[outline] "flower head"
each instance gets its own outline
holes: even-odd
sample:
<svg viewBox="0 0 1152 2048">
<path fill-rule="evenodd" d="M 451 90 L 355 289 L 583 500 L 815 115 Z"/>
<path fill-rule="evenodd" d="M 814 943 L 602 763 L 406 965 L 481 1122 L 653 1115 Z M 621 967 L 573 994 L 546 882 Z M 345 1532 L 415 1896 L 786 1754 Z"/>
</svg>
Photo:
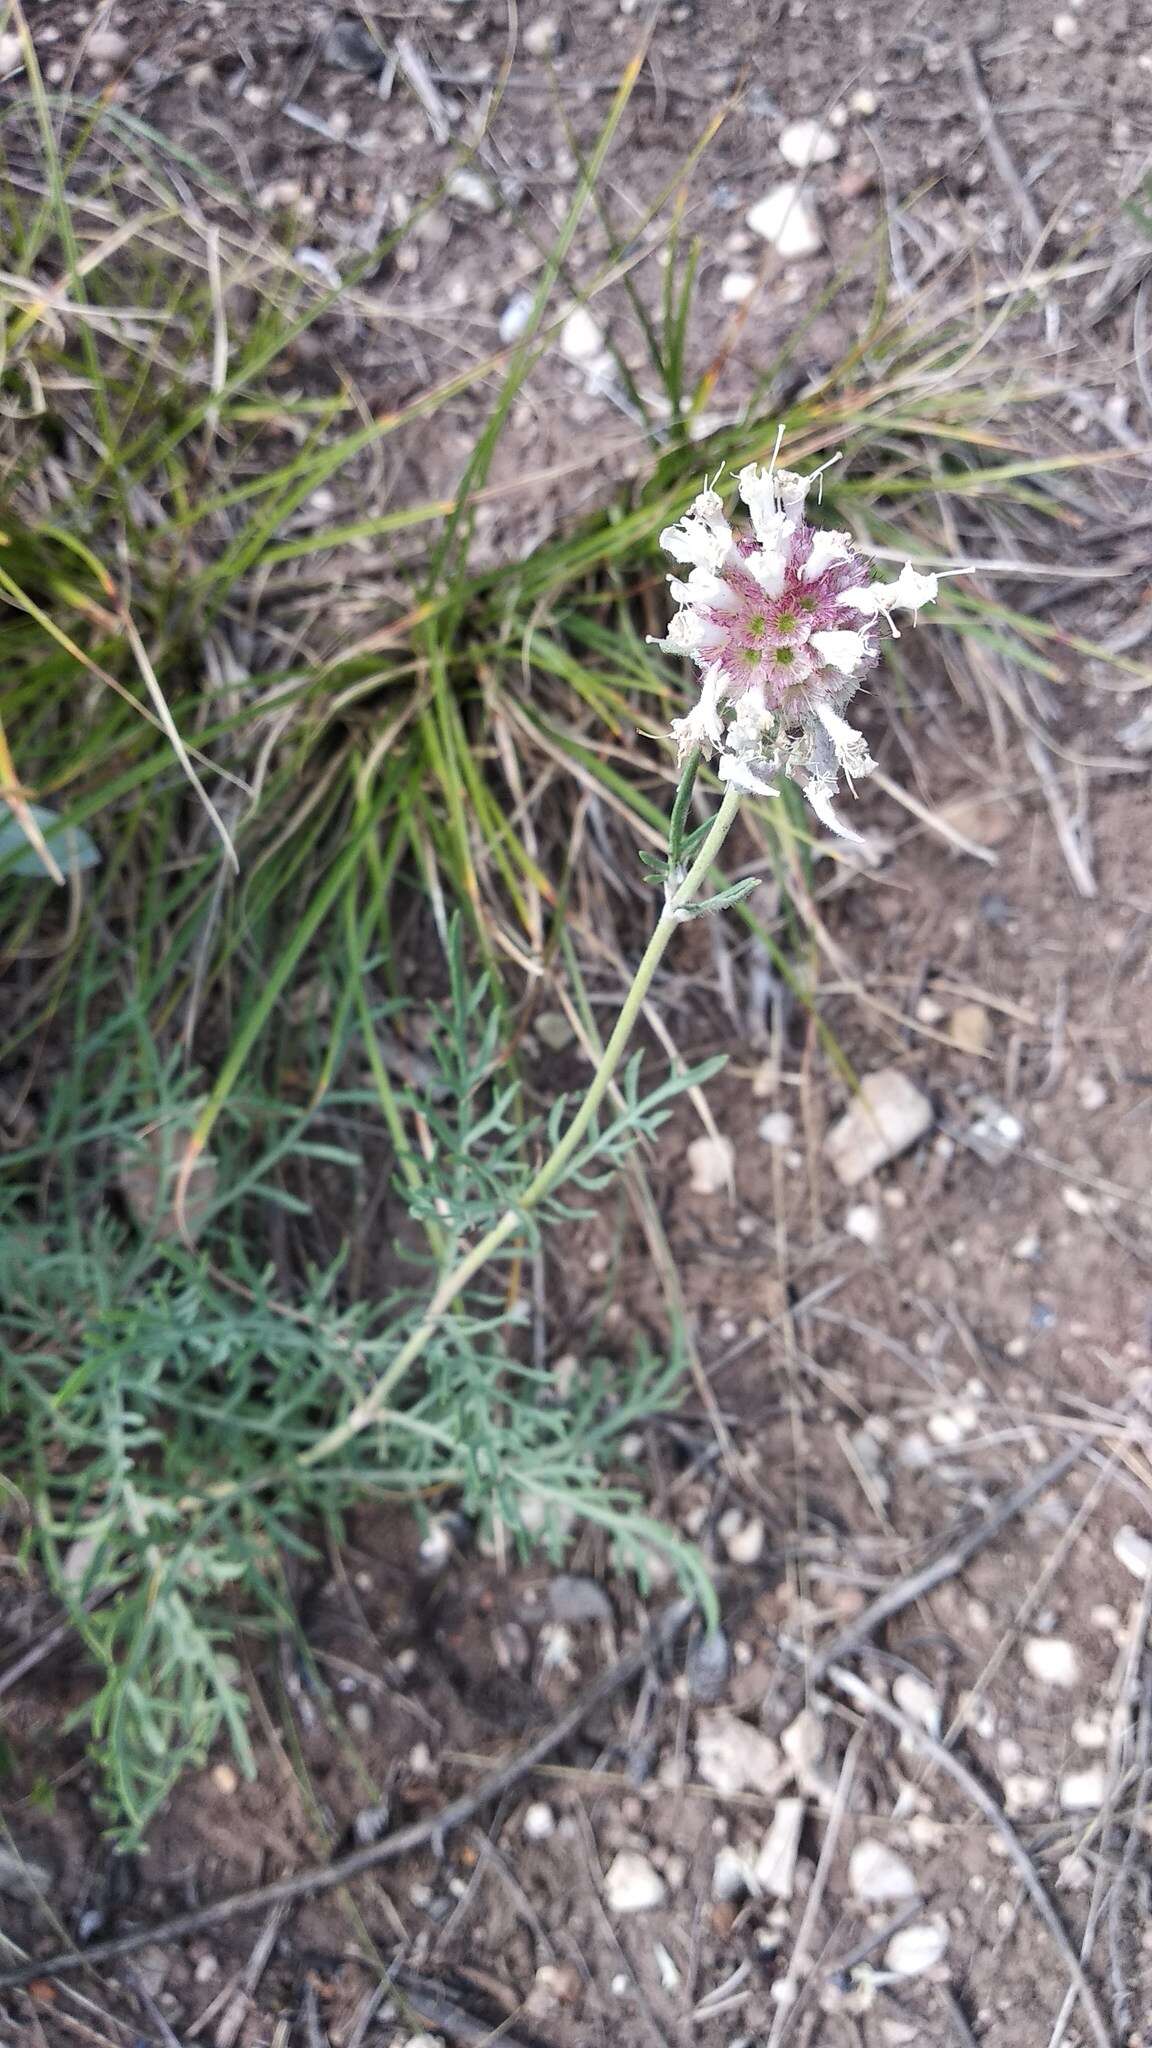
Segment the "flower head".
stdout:
<svg viewBox="0 0 1152 2048">
<path fill-rule="evenodd" d="M 916 610 L 936 597 L 938 579 L 906 565 L 891 585 L 870 581 L 868 564 L 846 532 L 813 527 L 804 518 L 812 478 L 774 466 L 765 467 L 750 463 L 738 473 L 738 489 L 750 515 L 751 535 L 734 534 L 715 489 L 704 488 L 677 523 L 661 532 L 661 547 L 689 572 L 668 579 L 678 606 L 660 646 L 693 659 L 702 671 L 699 701 L 672 729 L 680 752 L 718 753 L 720 778 L 753 794 L 776 794 L 782 774 L 796 781 L 821 819 L 833 830 L 852 838 L 831 804 L 842 773 L 849 784 L 875 767 L 864 740 L 842 716 L 863 679 L 879 660 L 881 618 L 894 635 L 893 609 Z"/>
</svg>

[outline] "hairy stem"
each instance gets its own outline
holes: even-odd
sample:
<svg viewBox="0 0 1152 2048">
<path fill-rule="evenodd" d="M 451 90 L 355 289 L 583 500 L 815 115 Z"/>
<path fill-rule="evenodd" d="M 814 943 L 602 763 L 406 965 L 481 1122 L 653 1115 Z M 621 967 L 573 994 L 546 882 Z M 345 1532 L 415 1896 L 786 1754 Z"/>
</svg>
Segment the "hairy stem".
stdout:
<svg viewBox="0 0 1152 2048">
<path fill-rule="evenodd" d="M 441 1277 L 420 1320 L 386 1370 L 346 1417 L 301 1454 L 298 1464 L 308 1468 L 333 1455 L 379 1417 L 398 1381 L 417 1363 L 443 1317 L 469 1283 L 515 1232 L 527 1215 L 557 1186 L 593 1123 L 626 1050 L 658 966 L 686 908 L 694 903 L 731 830 L 741 800 L 738 791 L 728 789 L 694 862 L 669 893 L 588 1090 L 571 1123 L 529 1183 L 517 1205 L 508 1208 L 493 1227 Z"/>
</svg>

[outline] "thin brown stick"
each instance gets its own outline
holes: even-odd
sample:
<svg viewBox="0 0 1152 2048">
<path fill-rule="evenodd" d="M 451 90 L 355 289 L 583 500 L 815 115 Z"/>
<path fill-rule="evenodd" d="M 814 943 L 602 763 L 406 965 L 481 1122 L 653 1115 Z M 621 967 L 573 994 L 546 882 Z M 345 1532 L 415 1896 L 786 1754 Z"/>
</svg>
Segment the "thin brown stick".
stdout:
<svg viewBox="0 0 1152 2048">
<path fill-rule="evenodd" d="M 962 1760 L 902 1710 L 847 1668 L 836 1664 L 825 1671 L 826 1681 L 858 1708 L 884 1720 L 906 1738 L 907 1743 L 948 1776 L 983 1815 L 1000 1838 L 1041 1921 L 1055 1943 L 1079 1997 L 1098 2048 L 1114 2048 L 1112 2033 L 1072 1942 L 1029 1855 L 998 1802 Z"/>
<path fill-rule="evenodd" d="M 0 1991 L 110 1962 L 154 1943 L 180 1940 L 247 1914 L 294 1903 L 340 1886 L 378 1866 L 442 1841 L 444 1837 L 518 1785 L 578 1731 L 587 1718 L 642 1673 L 651 1660 L 671 1644 L 694 1611 L 695 1602 L 684 1600 L 674 1602 L 643 1640 L 594 1681 L 561 1717 L 517 1755 L 430 1818 L 413 1823 L 338 1860 L 225 1898 L 113 1939 L 41 1959 L 0 1976 Z"/>
<path fill-rule="evenodd" d="M 826 1676 L 832 1664 L 854 1653 L 884 1624 L 941 1583 L 959 1572 L 1012 1520 L 1073 1467 L 1090 1449 L 1091 1440 L 1071 1445 L 1005 1499 L 975 1528 L 960 1537 L 937 1560 L 887 1588 L 823 1649 L 813 1655 L 808 1666 L 815 1684 Z"/>
</svg>

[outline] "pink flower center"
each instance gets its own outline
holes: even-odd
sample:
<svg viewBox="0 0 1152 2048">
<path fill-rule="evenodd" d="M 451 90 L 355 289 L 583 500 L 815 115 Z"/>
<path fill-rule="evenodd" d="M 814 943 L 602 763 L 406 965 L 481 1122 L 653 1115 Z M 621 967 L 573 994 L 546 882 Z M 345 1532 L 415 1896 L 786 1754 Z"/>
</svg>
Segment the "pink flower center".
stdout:
<svg viewBox="0 0 1152 2048">
<path fill-rule="evenodd" d="M 721 572 L 725 590 L 722 602 L 701 608 L 701 614 L 720 637 L 708 657 L 723 670 L 728 694 L 735 700 L 753 689 L 768 710 L 782 710 L 824 694 L 842 694 L 844 685 L 843 673 L 829 666 L 811 640 L 816 632 L 859 630 L 865 637 L 868 666 L 878 657 L 876 624 L 835 603 L 840 592 L 870 580 L 867 565 L 853 549 L 810 579 L 802 574 L 815 538 L 815 529 L 801 522 L 791 537 L 781 589 L 776 597 L 768 594 L 751 570 L 731 560 Z M 743 561 L 757 553 L 758 543 L 743 537 L 734 544 Z"/>
</svg>

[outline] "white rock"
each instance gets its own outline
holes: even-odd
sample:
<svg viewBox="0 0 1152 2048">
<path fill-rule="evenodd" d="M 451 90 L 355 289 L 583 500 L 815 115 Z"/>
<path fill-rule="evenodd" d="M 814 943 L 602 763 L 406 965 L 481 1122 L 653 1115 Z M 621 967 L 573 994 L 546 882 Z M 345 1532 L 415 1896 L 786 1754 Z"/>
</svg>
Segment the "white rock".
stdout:
<svg viewBox="0 0 1152 2048">
<path fill-rule="evenodd" d="M 557 1824 L 554 1811 L 546 1802 L 536 1801 L 529 1804 L 524 1813 L 521 1824 L 523 1836 L 529 1841 L 540 1842 L 550 1839 L 555 1833 Z"/>
<path fill-rule="evenodd" d="M 849 104 L 852 112 L 865 120 L 874 116 L 878 110 L 879 102 L 876 93 L 869 88 L 859 88 L 851 94 Z"/>
<path fill-rule="evenodd" d="M 892 1686 L 893 1699 L 906 1715 L 933 1736 L 939 1736 L 941 1724 L 941 1707 L 938 1695 L 932 1685 L 918 1673 L 902 1671 L 895 1679 Z"/>
<path fill-rule="evenodd" d="M 732 1141 L 726 1137 L 701 1135 L 688 1145 L 686 1156 L 689 1169 L 691 1193 L 703 1195 L 711 1195 L 728 1189 L 732 1181 L 735 1153 Z"/>
<path fill-rule="evenodd" d="M 1077 1684 L 1080 1674 L 1079 1660 L 1073 1644 L 1061 1638 L 1032 1636 L 1025 1640 L 1022 1653 L 1026 1667 L 1036 1679 L 1045 1684 L 1070 1689 Z"/>
<path fill-rule="evenodd" d="M 1071 1731 L 1073 1739 L 1080 1747 L 1092 1750 L 1100 1750 L 1106 1748 L 1108 1743 L 1108 1731 L 1104 1721 L 1085 1717 L 1073 1722 Z"/>
<path fill-rule="evenodd" d="M 763 1521 L 759 1516 L 746 1517 L 737 1509 L 730 1523 L 727 1515 L 721 1517 L 719 1532 L 729 1559 L 737 1565 L 750 1565 L 756 1563 L 762 1555 L 766 1538 L 766 1529 Z"/>
<path fill-rule="evenodd" d="M 574 309 L 565 320 L 561 329 L 560 342 L 563 354 L 573 363 L 585 363 L 599 356 L 604 348 L 604 335 L 586 307 L 580 306 Z"/>
<path fill-rule="evenodd" d="M 519 339 L 527 327 L 534 301 L 533 293 L 525 289 L 519 289 L 510 296 L 499 317 L 498 330 L 500 341 L 507 345 Z"/>
<path fill-rule="evenodd" d="M 6 74 L 22 67 L 24 62 L 22 45 L 20 36 L 11 32 L 0 35 L 0 74 Z"/>
<path fill-rule="evenodd" d="M 964 1144 L 989 1166 L 998 1167 L 1020 1146 L 1025 1134 L 1024 1124 L 1015 1114 L 988 1098 L 981 1098 L 980 1112 L 962 1134 Z"/>
<path fill-rule="evenodd" d="M 876 1245 L 882 1235 L 882 1217 L 879 1210 L 867 1203 L 858 1203 L 850 1206 L 845 1215 L 844 1224 L 845 1233 L 868 1248 Z"/>
<path fill-rule="evenodd" d="M 523 41 L 525 49 L 533 56 L 544 57 L 556 54 L 561 46 L 561 35 L 556 20 L 550 16 L 545 16 L 529 24 L 523 31 Z"/>
<path fill-rule="evenodd" d="M 663 1878 L 645 1856 L 636 1851 L 622 1850 L 616 1855 L 605 1876 L 605 1896 L 610 1910 L 618 1915 L 650 1910 L 662 1904 L 666 1896 L 666 1888 Z"/>
<path fill-rule="evenodd" d="M 712 1899 L 718 1902 L 732 1901 L 756 1892 L 754 1854 L 746 1853 L 729 1844 L 724 1844 L 718 1851 L 714 1862 L 712 1882 Z"/>
<path fill-rule="evenodd" d="M 1097 1811 L 1105 1804 L 1108 1788 L 1108 1773 L 1102 1766 L 1092 1766 L 1079 1771 L 1067 1773 L 1059 1780 L 1059 1804 L 1065 1812 Z"/>
<path fill-rule="evenodd" d="M 931 1415 L 926 1422 L 927 1433 L 933 1442 L 943 1447 L 953 1447 L 963 1441 L 968 1432 L 960 1417 L 948 1411 L 941 1411 Z"/>
<path fill-rule="evenodd" d="M 772 187 L 750 208 L 745 217 L 749 228 L 768 242 L 786 259 L 805 258 L 818 254 L 823 246 L 823 236 L 814 210 L 795 181 L 785 181 Z"/>
<path fill-rule="evenodd" d="M 1051 27 L 1054 38 L 1068 47 L 1074 47 L 1080 42 L 1080 25 L 1075 14 L 1068 12 L 1060 12 L 1053 17 Z"/>
<path fill-rule="evenodd" d="M 896 1975 L 911 1977 L 928 1971 L 941 1961 L 949 1946 L 947 1929 L 934 1921 L 913 1924 L 898 1931 L 889 1942 L 884 1952 L 884 1966 Z"/>
<path fill-rule="evenodd" d="M 115 63 L 126 55 L 128 48 L 128 37 L 121 32 L 113 29 L 97 30 L 88 37 L 84 45 L 84 54 L 95 63 Z"/>
<path fill-rule="evenodd" d="M 745 303 L 755 290 L 758 281 L 755 273 L 739 270 L 732 270 L 725 273 L 721 280 L 719 294 L 722 303 L 732 305 Z"/>
<path fill-rule="evenodd" d="M 1075 1891 L 1091 1891 L 1095 1881 L 1091 1865 L 1082 1857 L 1074 1853 L 1060 1859 L 1058 1866 L 1058 1888 L 1062 1890 Z"/>
<path fill-rule="evenodd" d="M 1037 1775 L 1021 1772 L 1009 1772 L 1002 1778 L 1006 1811 L 1011 1816 L 1034 1812 L 1046 1806 L 1051 1789 L 1047 1780 Z"/>
<path fill-rule="evenodd" d="M 790 1900 L 793 1895 L 796 1865 L 806 1808 L 804 1799 L 789 1797 L 777 1801 L 772 1822 L 756 1859 L 755 1872 L 756 1882 L 763 1893 L 781 1900 Z"/>
<path fill-rule="evenodd" d="M 805 170 L 813 166 L 832 161 L 840 153 L 840 145 L 836 135 L 819 121 L 805 118 L 789 122 L 778 137 L 778 148 L 785 161 L 794 169 Z"/>
<path fill-rule="evenodd" d="M 866 1904 L 876 1904 L 910 1899 L 918 1895 L 919 1888 L 915 1875 L 907 1863 L 880 1841 L 864 1840 L 854 1846 L 849 1859 L 848 1873 L 850 1887 L 857 1899 Z"/>
<path fill-rule="evenodd" d="M 1112 1545 L 1114 1556 L 1119 1563 L 1136 1578 L 1144 1580 L 1152 1568 L 1152 1539 L 1138 1531 L 1130 1525 L 1124 1525 L 1117 1532 Z"/>
<path fill-rule="evenodd" d="M 824 1720 L 810 1708 L 804 1708 L 782 1733 L 781 1744 L 786 1757 L 799 1777 L 811 1770 L 823 1759 L 828 1738 Z"/>
<path fill-rule="evenodd" d="M 1107 1087 L 1098 1076 L 1090 1074 L 1081 1077 L 1076 1084 L 1076 1093 L 1083 1109 L 1089 1113 L 1097 1112 L 1106 1106 L 1109 1099 Z"/>
<path fill-rule="evenodd" d="M 785 1148 L 791 1144 L 795 1133 L 795 1120 L 787 1111 L 775 1111 L 762 1118 L 758 1126 L 758 1135 L 763 1142 L 774 1148 Z"/>
<path fill-rule="evenodd" d="M 782 1783 L 782 1764 L 780 1750 L 770 1736 L 726 1710 L 700 1712 L 696 1719 L 695 1742 L 698 1774 L 703 1781 L 726 1797 L 746 1791 L 771 1794 Z"/>
<path fill-rule="evenodd" d="M 429 1572 L 439 1572 L 445 1568 L 453 1556 L 454 1544 L 451 1529 L 442 1521 L 434 1521 L 419 1545 L 419 1557 L 422 1567 Z"/>
<path fill-rule="evenodd" d="M 933 1119 L 932 1105 L 920 1089 L 899 1069 L 884 1068 L 865 1077 L 849 1109 L 828 1133 L 825 1143 L 825 1153 L 843 1186 L 854 1186 L 910 1147 L 930 1129 Z"/>
<path fill-rule="evenodd" d="M 478 212 L 491 215 L 498 211 L 499 197 L 490 180 L 478 172 L 463 166 L 456 169 L 447 177 L 445 189 L 448 195 Z"/>
</svg>

